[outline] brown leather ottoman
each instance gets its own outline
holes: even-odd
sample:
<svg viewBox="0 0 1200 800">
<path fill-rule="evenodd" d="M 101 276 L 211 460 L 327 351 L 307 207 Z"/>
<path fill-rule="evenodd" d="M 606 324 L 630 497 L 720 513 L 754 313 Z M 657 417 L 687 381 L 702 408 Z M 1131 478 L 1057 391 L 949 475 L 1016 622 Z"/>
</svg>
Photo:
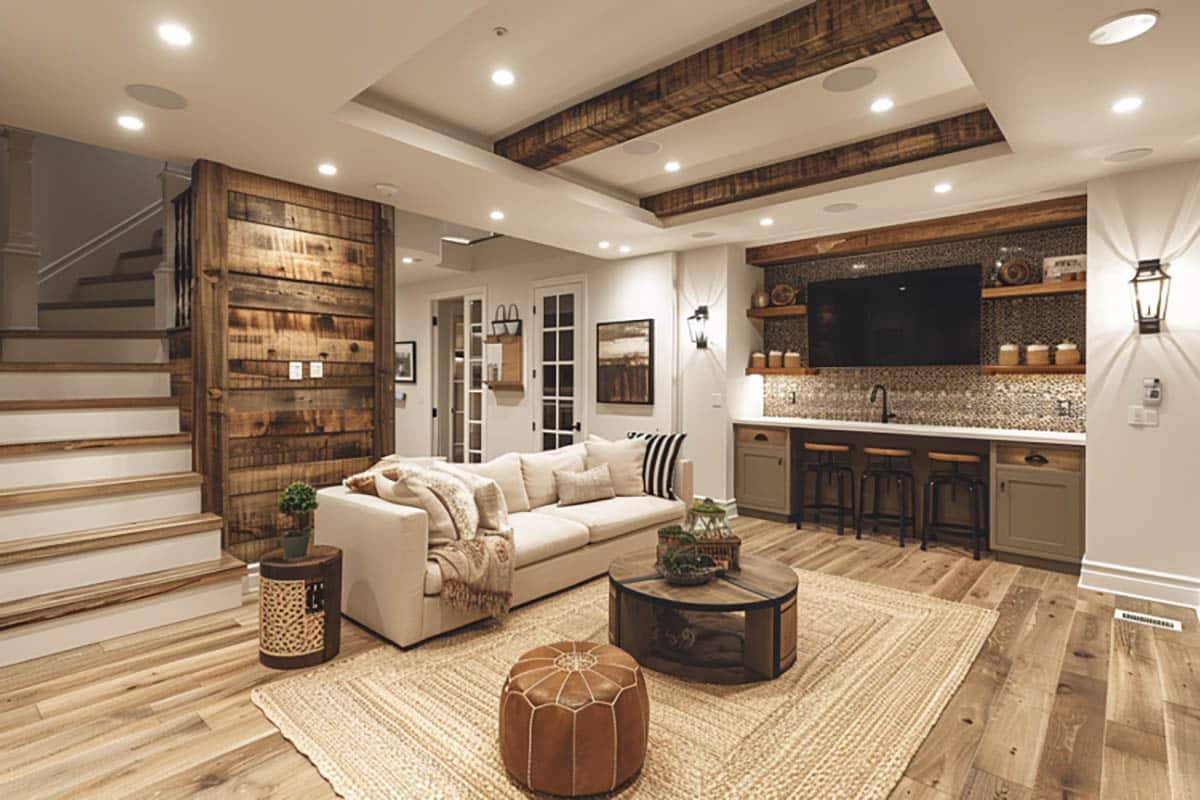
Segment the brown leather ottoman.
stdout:
<svg viewBox="0 0 1200 800">
<path fill-rule="evenodd" d="M 608 792 L 629 779 L 642 767 L 646 753 L 649 724 L 649 703 L 644 674 L 636 661 L 619 647 L 591 642 L 561 642 L 527 651 L 511 669 L 501 695 L 499 727 L 501 753 L 506 769 L 514 779 L 530 789 L 557 795 L 576 796 Z"/>
</svg>

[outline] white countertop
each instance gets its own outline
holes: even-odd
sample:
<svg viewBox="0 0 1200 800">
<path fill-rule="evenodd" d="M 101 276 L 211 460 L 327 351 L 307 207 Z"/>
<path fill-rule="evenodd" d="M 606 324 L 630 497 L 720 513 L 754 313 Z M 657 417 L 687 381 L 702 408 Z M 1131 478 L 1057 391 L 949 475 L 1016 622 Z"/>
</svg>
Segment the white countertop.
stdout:
<svg viewBox="0 0 1200 800">
<path fill-rule="evenodd" d="M 1035 444 L 1051 444 L 1077 446 L 1085 446 L 1086 434 L 1082 433 L 967 427 L 944 426 L 816 419 L 789 417 L 763 417 L 734 418 L 733 424 L 887 434 L 981 440 Z"/>
</svg>

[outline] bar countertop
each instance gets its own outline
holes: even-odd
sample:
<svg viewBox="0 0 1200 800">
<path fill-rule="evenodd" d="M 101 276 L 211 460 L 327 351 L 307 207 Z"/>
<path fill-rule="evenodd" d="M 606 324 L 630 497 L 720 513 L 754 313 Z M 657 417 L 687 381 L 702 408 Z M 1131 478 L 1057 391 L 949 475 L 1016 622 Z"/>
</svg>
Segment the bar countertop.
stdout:
<svg viewBox="0 0 1200 800">
<path fill-rule="evenodd" d="M 906 424 L 893 422 L 885 424 L 878 422 L 815 419 L 792 417 L 760 417 L 733 418 L 733 424 L 758 426 L 858 432 L 907 436 L 919 436 L 1049 445 L 1086 446 L 1086 434 L 1077 432 L 1042 431 L 1011 429 Z"/>
</svg>

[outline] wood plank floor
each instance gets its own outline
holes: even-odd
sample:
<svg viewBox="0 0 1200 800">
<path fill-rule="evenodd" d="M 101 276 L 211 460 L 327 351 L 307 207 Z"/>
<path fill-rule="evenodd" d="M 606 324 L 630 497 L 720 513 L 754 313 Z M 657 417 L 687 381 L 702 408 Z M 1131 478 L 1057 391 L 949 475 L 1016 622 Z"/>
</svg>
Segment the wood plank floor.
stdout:
<svg viewBox="0 0 1200 800">
<path fill-rule="evenodd" d="M 861 540 L 742 517 L 733 524 L 748 549 L 801 567 L 997 609 L 1001 617 L 979 658 L 897 786 L 893 798 L 1148 798 L 1200 798 L 1200 629 L 1193 611 L 1121 598 L 1120 607 L 1184 620 L 1183 634 L 1112 621 L 1113 596 L 1077 590 L 1074 577 L 988 560 L 974 562 L 961 550 L 943 546 L 925 553 L 881 535 Z M 122 638 L 0 670 L 0 798 L 333 797 L 329 786 L 248 700 L 252 688 L 287 675 L 264 667 L 256 659 L 257 605 L 251 601 L 237 610 Z M 343 625 L 342 658 L 387 644 L 349 622 Z"/>
</svg>

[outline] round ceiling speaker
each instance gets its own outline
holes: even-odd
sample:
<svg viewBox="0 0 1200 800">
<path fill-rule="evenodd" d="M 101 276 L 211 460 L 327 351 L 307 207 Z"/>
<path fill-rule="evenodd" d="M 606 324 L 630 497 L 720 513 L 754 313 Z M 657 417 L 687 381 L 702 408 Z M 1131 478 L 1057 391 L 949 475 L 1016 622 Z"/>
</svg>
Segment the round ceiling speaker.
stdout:
<svg viewBox="0 0 1200 800">
<path fill-rule="evenodd" d="M 856 91 L 869 85 L 875 81 L 878 74 L 876 70 L 870 67 L 850 67 L 831 73 L 822 82 L 823 88 L 827 91 L 835 93 L 844 93 Z"/>
<path fill-rule="evenodd" d="M 845 213 L 853 211 L 859 208 L 858 204 L 849 202 L 838 202 L 824 207 L 824 211 L 831 213 Z"/>
<path fill-rule="evenodd" d="M 179 94 L 163 87 L 145 84 L 132 84 L 125 87 L 126 95 L 139 102 L 152 107 L 165 110 L 181 110 L 187 107 L 188 103 L 187 99 Z"/>
<path fill-rule="evenodd" d="M 634 140 L 622 144 L 622 150 L 627 154 L 637 156 L 648 156 L 656 154 L 662 150 L 662 146 L 659 143 L 648 140 Z"/>
<path fill-rule="evenodd" d="M 1124 163 L 1139 160 L 1150 156 L 1153 152 L 1152 148 L 1144 147 L 1140 148 L 1134 148 L 1114 153 L 1104 158 L 1107 163 Z"/>
<path fill-rule="evenodd" d="M 705 239 L 715 237 L 717 234 L 711 231 L 702 231 L 691 234 L 691 237 L 695 239 Z"/>
</svg>

